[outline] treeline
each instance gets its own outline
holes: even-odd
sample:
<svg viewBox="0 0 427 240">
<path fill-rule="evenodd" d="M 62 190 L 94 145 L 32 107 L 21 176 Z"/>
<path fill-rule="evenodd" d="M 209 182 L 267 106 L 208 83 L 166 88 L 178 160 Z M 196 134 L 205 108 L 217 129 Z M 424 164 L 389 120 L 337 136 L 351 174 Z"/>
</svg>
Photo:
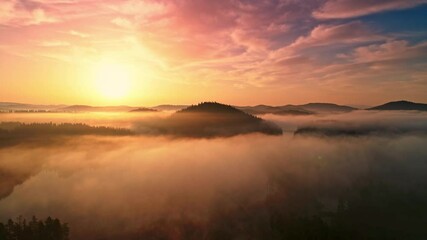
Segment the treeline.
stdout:
<svg viewBox="0 0 427 240">
<path fill-rule="evenodd" d="M 200 114 L 205 113 L 226 114 L 221 116 L 231 117 L 226 115 L 229 114 L 233 115 L 241 120 L 245 120 L 249 119 L 253 121 L 262 121 L 262 119 L 258 117 L 248 113 L 230 105 L 223 104 L 216 102 L 203 102 L 196 105 L 192 105 L 186 108 L 177 111 L 177 113 L 195 113 Z"/>
<path fill-rule="evenodd" d="M 58 219 L 49 217 L 45 220 L 39 220 L 33 216 L 31 220 L 27 221 L 24 217 L 18 217 L 14 222 L 11 218 L 5 223 L 0 222 L 0 240 L 69 240 L 69 228 L 67 224 L 62 222 Z"/>
<path fill-rule="evenodd" d="M 7 122 L 0 122 L 0 134 L 26 135 L 46 134 L 55 135 L 116 135 L 131 135 L 132 133 L 129 129 L 108 127 L 102 126 L 90 126 L 86 124 L 80 123 L 60 123 L 58 124 L 50 122 L 51 123 L 33 123 Z"/>
<path fill-rule="evenodd" d="M 91 126 L 81 123 L 62 123 L 58 124 L 54 123 L 35 123 L 5 122 L 0 122 L 0 147 L 7 147 L 22 144 L 38 145 L 53 144 L 62 141 L 62 137 L 81 136 L 87 135 L 106 136 L 126 136 L 133 135 L 132 131 L 128 129 L 99 126 Z"/>
<path fill-rule="evenodd" d="M 416 192 L 377 182 L 366 181 L 358 184 L 352 188 L 344 191 L 340 197 L 329 206 L 325 205 L 320 196 L 312 190 L 297 183 L 274 185 L 266 198 L 259 201 L 245 201 L 246 197 L 229 195 L 216 202 L 211 210 L 209 218 L 205 220 L 183 214 L 169 218 L 163 218 L 144 225 L 135 234 L 105 239 L 112 240 L 118 239 L 139 240 L 230 240 L 234 239 L 303 240 L 415 240 L 426 239 L 427 233 L 427 191 L 423 189 Z"/>
<path fill-rule="evenodd" d="M 193 105 L 184 109 L 178 111 L 167 118 L 156 121 L 146 122 L 139 128 L 139 132 L 143 134 L 148 134 L 167 135 L 175 137 L 194 138 L 202 138 L 229 137 L 242 134 L 257 133 L 272 135 L 282 135 L 282 129 L 274 123 L 269 122 L 228 105 L 221 104 L 216 102 L 204 102 L 197 105 Z"/>
</svg>

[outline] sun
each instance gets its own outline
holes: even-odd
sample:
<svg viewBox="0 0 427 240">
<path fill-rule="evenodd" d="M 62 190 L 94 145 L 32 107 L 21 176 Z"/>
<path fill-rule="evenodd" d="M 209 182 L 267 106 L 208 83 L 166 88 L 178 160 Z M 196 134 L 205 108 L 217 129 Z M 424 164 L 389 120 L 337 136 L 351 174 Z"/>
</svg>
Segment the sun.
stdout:
<svg viewBox="0 0 427 240">
<path fill-rule="evenodd" d="M 131 67 L 125 64 L 117 62 L 111 61 L 101 61 L 95 65 L 94 70 L 95 87 L 101 96 L 110 100 L 117 100 L 122 99 L 128 95 L 132 87 L 133 77 L 133 72 Z"/>
</svg>

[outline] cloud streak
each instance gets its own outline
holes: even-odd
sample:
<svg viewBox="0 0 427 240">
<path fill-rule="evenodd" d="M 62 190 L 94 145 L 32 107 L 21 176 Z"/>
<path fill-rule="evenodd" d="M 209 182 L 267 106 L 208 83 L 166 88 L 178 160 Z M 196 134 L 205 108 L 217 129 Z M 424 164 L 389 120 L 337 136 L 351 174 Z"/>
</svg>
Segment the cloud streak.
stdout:
<svg viewBox="0 0 427 240">
<path fill-rule="evenodd" d="M 60 21 L 57 17 L 51 16 L 49 12 L 41 5 L 35 2 L 31 2 L 15 0 L 7 0 L 0 3 L 0 24 L 15 26 L 30 25 L 37 25 L 49 23 L 54 23 Z"/>
<path fill-rule="evenodd" d="M 398 0 L 336 0 L 328 0 L 321 8 L 313 12 L 313 16 L 317 18 L 324 19 L 331 19 L 350 18 L 376 13 L 386 11 L 404 9 L 427 3 L 427 0 L 414 0 L 412 1 Z"/>
<path fill-rule="evenodd" d="M 298 49 L 305 48 L 313 46 L 318 46 L 336 44 L 347 44 L 376 41 L 383 40 L 384 36 L 377 34 L 372 30 L 360 21 L 355 21 L 344 24 L 336 25 L 320 25 L 316 27 L 312 30 L 308 36 L 303 37 L 299 37 L 295 42 L 290 45 L 290 48 L 294 48 Z"/>
</svg>

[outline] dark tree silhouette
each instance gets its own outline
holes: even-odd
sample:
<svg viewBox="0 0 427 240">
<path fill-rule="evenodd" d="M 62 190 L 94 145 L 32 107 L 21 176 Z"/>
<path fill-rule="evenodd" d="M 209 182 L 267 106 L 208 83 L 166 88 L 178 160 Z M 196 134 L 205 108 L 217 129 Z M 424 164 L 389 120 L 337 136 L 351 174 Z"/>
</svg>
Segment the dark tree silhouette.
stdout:
<svg viewBox="0 0 427 240">
<path fill-rule="evenodd" d="M 167 118 L 154 122 L 145 124 L 142 132 L 148 134 L 163 134 L 177 137 L 200 138 L 227 137 L 233 136 L 241 134 L 258 133 L 273 135 L 282 135 L 282 129 L 274 123 L 266 121 L 229 105 L 222 104 L 215 102 L 204 102 L 197 105 L 193 105 L 178 111 Z"/>
<path fill-rule="evenodd" d="M 23 143 L 28 144 L 33 144 L 37 143 L 43 145 L 50 143 L 54 143 L 57 140 L 66 137 L 90 135 L 99 136 L 129 136 L 134 134 L 129 129 L 100 126 L 91 126 L 81 123 L 62 123 L 58 124 L 50 122 L 51 123 L 31 123 L 9 122 L 0 122 L 0 147 L 7 147 Z"/>
<path fill-rule="evenodd" d="M 69 232 L 69 226 L 65 223 L 61 223 L 59 219 L 53 219 L 49 216 L 45 221 L 39 220 L 33 216 L 31 220 L 27 222 L 26 218 L 18 217 L 14 222 L 11 218 L 5 223 L 0 223 L 0 240 L 68 240 Z"/>
</svg>

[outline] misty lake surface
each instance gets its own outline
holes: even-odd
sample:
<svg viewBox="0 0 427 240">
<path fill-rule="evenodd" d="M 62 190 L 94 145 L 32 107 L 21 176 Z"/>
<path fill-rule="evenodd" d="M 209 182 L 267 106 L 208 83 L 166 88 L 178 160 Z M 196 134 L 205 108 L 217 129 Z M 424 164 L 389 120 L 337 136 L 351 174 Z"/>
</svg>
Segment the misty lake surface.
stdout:
<svg viewBox="0 0 427 240">
<path fill-rule="evenodd" d="M 374 222 L 388 231 L 405 217 L 407 223 L 402 223 L 400 231 L 406 233 L 410 231 L 415 240 L 426 232 L 418 226 L 427 219 L 427 179 L 425 175 L 427 171 L 427 114 L 419 112 L 391 112 L 357 111 L 351 113 L 328 115 L 289 117 L 266 115 L 261 117 L 276 123 L 284 129 L 285 134 L 281 136 L 268 136 L 260 134 L 249 134 L 226 138 L 201 139 L 193 138 L 172 139 L 165 136 L 72 136 L 55 143 L 31 145 L 21 144 L 0 148 L 0 222 L 22 215 L 28 218 L 35 215 L 41 218 L 52 216 L 70 224 L 71 239 L 119 239 L 146 230 L 148 226 L 166 221 L 170 225 L 184 220 L 205 229 L 218 229 L 218 222 L 226 221 L 232 227 L 239 221 L 244 231 L 264 231 L 263 227 L 271 223 L 271 209 L 285 215 L 291 210 L 295 216 L 316 216 L 328 212 L 329 216 L 344 210 L 345 215 L 341 215 L 343 224 L 358 224 L 366 220 Z M 94 126 L 106 126 L 132 129 L 140 120 L 156 117 L 165 117 L 169 114 L 133 113 L 21 113 L 11 114 L 0 114 L 0 122 L 25 122 L 84 123 Z M 304 126 L 332 129 L 352 128 L 352 132 L 363 133 L 356 136 L 303 135 L 293 135 L 297 129 Z M 361 205 L 365 204 L 371 211 L 363 215 L 356 215 Z M 412 217 L 417 211 L 418 217 Z"/>
</svg>

